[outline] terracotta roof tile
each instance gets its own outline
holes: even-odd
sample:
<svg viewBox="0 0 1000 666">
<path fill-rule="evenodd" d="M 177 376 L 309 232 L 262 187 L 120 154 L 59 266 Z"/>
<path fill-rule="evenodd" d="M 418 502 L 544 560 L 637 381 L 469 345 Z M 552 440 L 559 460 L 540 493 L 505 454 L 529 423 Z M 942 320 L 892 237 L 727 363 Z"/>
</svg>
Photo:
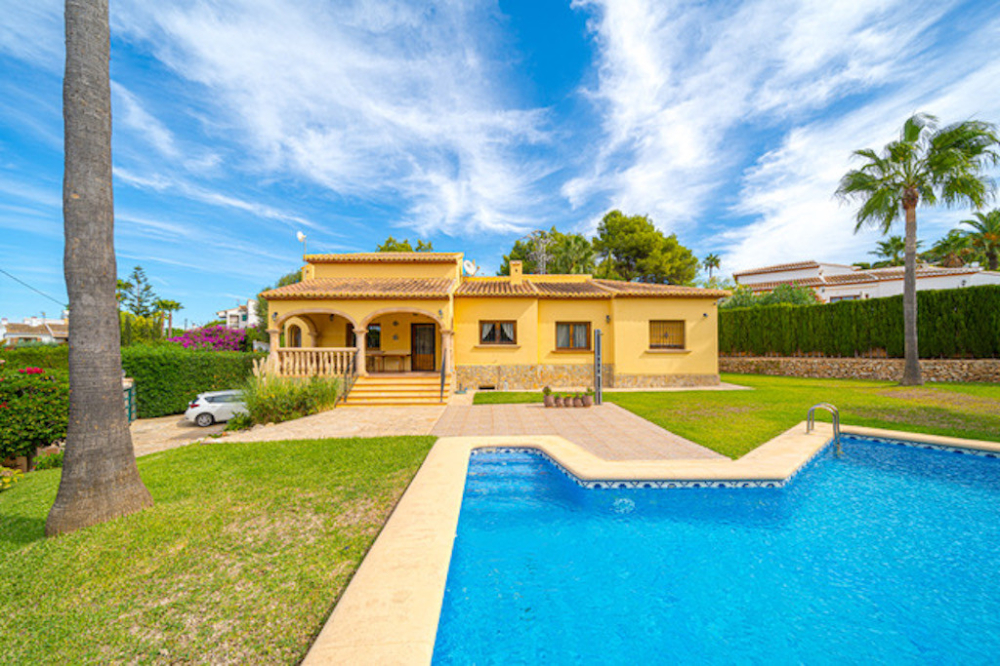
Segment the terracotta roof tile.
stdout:
<svg viewBox="0 0 1000 666">
<path fill-rule="evenodd" d="M 447 298 L 454 281 L 446 278 L 315 278 L 265 292 L 261 295 L 268 300 L 323 299 L 373 299 L 396 298 L 427 299 Z"/>
<path fill-rule="evenodd" d="M 376 252 L 374 253 L 320 254 L 306 255 L 304 258 L 306 262 L 314 264 L 331 263 L 457 263 L 462 253 L 414 252 Z"/>
<path fill-rule="evenodd" d="M 495 297 L 536 297 L 538 292 L 533 287 L 532 283 L 526 280 L 516 285 L 505 279 L 482 279 L 478 280 L 464 280 L 455 293 L 456 296 Z"/>
<path fill-rule="evenodd" d="M 544 282 L 540 281 L 532 283 L 538 291 L 539 298 L 612 298 L 611 292 L 598 286 L 591 280 L 584 282 Z"/>
<path fill-rule="evenodd" d="M 734 278 L 738 276 L 752 275 L 766 273 L 799 270 L 807 268 L 819 268 L 819 263 L 815 261 L 804 261 L 791 263 L 772 265 L 733 273 Z"/>
<path fill-rule="evenodd" d="M 728 290 L 716 289 L 709 289 L 672 285 L 630 282 L 601 279 L 594 279 L 593 283 L 611 292 L 617 297 L 670 297 L 693 298 L 719 298 L 731 295 Z"/>
<path fill-rule="evenodd" d="M 822 277 L 813 277 L 809 278 L 801 278 L 786 280 L 773 281 L 741 285 L 749 288 L 754 291 L 769 291 L 780 285 L 784 284 L 808 287 L 818 287 L 827 284 Z M 846 277 L 852 274 L 845 274 Z"/>
<path fill-rule="evenodd" d="M 891 281 L 902 280 L 904 275 L 904 267 L 888 267 L 876 269 L 860 270 L 850 273 L 828 275 L 816 278 L 806 278 L 790 280 L 782 280 L 746 285 L 754 291 L 769 291 L 782 284 L 792 284 L 809 287 L 875 283 L 883 281 Z M 956 275 L 975 274 L 978 270 L 970 267 L 952 268 L 944 268 L 932 266 L 924 266 L 917 269 L 917 279 Z"/>
</svg>

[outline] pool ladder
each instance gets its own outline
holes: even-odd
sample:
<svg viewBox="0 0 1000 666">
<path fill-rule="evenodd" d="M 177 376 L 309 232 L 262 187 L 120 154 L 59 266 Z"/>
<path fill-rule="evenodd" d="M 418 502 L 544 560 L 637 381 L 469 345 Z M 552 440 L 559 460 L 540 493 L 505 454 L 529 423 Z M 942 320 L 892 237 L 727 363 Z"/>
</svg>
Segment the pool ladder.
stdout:
<svg viewBox="0 0 1000 666">
<path fill-rule="evenodd" d="M 806 434 L 810 433 L 815 427 L 815 411 L 818 409 L 825 409 L 831 413 L 833 420 L 833 424 L 835 452 L 838 456 L 842 455 L 842 449 L 840 439 L 840 425 L 839 410 L 833 405 L 829 403 L 819 403 L 809 409 L 807 415 L 807 421 Z"/>
</svg>

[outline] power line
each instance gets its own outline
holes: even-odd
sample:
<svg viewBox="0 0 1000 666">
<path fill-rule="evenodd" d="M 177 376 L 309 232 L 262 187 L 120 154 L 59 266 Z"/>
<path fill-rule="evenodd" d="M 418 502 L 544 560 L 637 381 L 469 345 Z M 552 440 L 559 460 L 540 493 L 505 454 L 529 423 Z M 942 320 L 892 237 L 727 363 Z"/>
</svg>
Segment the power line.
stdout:
<svg viewBox="0 0 1000 666">
<path fill-rule="evenodd" d="M 65 308 L 65 304 L 59 301 L 55 298 L 43 292 L 11 274 L 3 269 L 0 269 L 0 273 L 1 273 L 31 290 L 52 301 L 60 305 L 60 307 Z"/>
</svg>

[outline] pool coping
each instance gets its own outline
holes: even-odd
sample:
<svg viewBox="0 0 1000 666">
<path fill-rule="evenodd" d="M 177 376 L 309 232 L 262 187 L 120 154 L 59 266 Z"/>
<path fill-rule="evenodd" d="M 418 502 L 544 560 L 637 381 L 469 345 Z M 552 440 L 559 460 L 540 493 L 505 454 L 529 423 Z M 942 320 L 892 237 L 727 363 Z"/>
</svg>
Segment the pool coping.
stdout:
<svg viewBox="0 0 1000 666">
<path fill-rule="evenodd" d="M 818 422 L 814 431 L 806 434 L 804 421 L 738 459 L 605 461 L 558 436 L 445 437 L 438 440 L 367 554 L 302 664 L 431 664 L 433 652 L 470 458 L 475 449 L 536 449 L 553 460 L 562 469 L 585 483 L 600 483 L 610 487 L 640 481 L 702 485 L 725 484 L 784 485 L 833 440 L 832 425 Z M 1000 443 L 872 428 L 844 426 L 841 434 L 891 440 L 905 444 L 1000 455 Z"/>
</svg>

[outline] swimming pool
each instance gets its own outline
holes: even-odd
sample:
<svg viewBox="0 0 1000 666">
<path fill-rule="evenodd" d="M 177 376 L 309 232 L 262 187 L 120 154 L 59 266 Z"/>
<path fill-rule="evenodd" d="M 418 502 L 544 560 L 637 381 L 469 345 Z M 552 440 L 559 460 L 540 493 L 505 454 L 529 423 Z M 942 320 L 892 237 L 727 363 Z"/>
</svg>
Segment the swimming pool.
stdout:
<svg viewBox="0 0 1000 666">
<path fill-rule="evenodd" d="M 434 652 L 435 664 L 520 663 L 801 662 L 986 663 L 1000 654 L 1000 460 L 845 436 L 841 459 L 827 450 L 782 488 L 589 489 L 578 485 L 542 454 L 531 452 L 479 452 L 471 458 Z"/>
</svg>

